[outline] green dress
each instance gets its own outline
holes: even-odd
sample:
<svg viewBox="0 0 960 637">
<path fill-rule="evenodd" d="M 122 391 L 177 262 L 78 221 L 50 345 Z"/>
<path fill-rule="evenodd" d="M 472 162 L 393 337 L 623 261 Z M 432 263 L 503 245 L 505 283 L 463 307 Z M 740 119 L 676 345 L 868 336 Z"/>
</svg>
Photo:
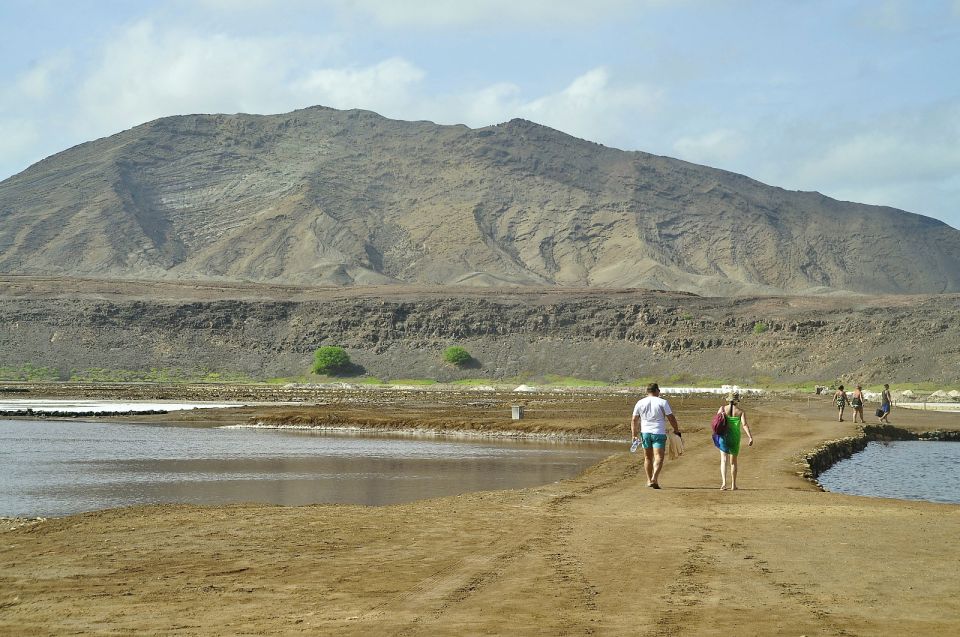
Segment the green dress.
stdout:
<svg viewBox="0 0 960 637">
<path fill-rule="evenodd" d="M 713 435 L 714 445 L 723 452 L 733 455 L 738 455 L 739 453 L 741 438 L 741 416 L 736 416 L 732 417 L 724 414 L 727 428 L 723 436 Z"/>
</svg>

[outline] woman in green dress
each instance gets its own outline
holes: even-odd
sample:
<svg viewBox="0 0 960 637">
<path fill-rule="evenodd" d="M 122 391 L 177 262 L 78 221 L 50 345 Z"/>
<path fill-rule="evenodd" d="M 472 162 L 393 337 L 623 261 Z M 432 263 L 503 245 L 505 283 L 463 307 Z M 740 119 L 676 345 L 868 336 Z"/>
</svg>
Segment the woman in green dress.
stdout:
<svg viewBox="0 0 960 637">
<path fill-rule="evenodd" d="M 730 392 L 726 398 L 727 403 L 717 411 L 724 415 L 726 423 L 726 432 L 721 436 L 714 434 L 713 439 L 721 454 L 721 490 L 727 490 L 727 465 L 730 464 L 730 490 L 737 490 L 738 455 L 740 448 L 742 433 L 746 433 L 748 440 L 748 446 L 752 446 L 753 438 L 747 423 L 746 414 L 740 409 L 739 405 L 741 398 L 739 392 Z"/>
</svg>

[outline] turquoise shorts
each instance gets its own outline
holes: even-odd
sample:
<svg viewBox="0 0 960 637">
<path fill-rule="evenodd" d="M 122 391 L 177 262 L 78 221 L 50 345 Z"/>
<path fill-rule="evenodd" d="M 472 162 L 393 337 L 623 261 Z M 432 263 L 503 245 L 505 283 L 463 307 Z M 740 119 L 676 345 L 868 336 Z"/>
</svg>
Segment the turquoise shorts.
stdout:
<svg viewBox="0 0 960 637">
<path fill-rule="evenodd" d="M 665 448 L 667 443 L 667 434 L 659 434 L 641 433 L 641 441 L 643 449 L 656 448 Z"/>
</svg>

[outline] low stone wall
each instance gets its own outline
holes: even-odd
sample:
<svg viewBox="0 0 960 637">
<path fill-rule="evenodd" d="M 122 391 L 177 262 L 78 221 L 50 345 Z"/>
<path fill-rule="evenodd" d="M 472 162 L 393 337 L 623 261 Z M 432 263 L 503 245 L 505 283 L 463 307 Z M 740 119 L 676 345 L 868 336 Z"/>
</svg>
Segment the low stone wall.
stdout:
<svg viewBox="0 0 960 637">
<path fill-rule="evenodd" d="M 920 439 L 920 434 L 890 425 L 866 425 L 859 428 L 863 436 L 870 441 L 903 441 L 916 440 Z"/>
<path fill-rule="evenodd" d="M 837 462 L 850 457 L 855 453 L 863 450 L 870 440 L 864 436 L 850 437 L 826 442 L 816 448 L 805 456 L 806 468 L 800 473 L 804 478 L 816 482 L 816 478 L 824 471 Z"/>
<path fill-rule="evenodd" d="M 923 440 L 940 441 L 960 442 L 960 431 L 950 430 L 952 431 L 934 430 L 936 431 L 926 432 L 919 434 L 919 439 Z"/>
</svg>

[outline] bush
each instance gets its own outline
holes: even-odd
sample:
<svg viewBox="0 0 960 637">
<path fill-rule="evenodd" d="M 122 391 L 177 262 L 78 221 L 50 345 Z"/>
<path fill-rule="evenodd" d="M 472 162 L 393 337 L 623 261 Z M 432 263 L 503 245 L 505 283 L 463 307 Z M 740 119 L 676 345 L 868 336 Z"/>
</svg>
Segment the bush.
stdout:
<svg viewBox="0 0 960 637">
<path fill-rule="evenodd" d="M 756 322 L 753 327 L 754 334 L 760 334 L 768 330 L 768 326 L 761 322 Z"/>
<path fill-rule="evenodd" d="M 457 366 L 462 366 L 467 364 L 472 360 L 472 356 L 463 347 L 453 346 L 445 349 L 443 353 L 443 360 Z"/>
<path fill-rule="evenodd" d="M 314 362 L 312 368 L 313 373 L 324 375 L 335 375 L 349 371 L 351 367 L 351 362 L 349 357 L 342 347 L 334 346 L 324 346 L 317 349 L 314 355 Z"/>
</svg>

